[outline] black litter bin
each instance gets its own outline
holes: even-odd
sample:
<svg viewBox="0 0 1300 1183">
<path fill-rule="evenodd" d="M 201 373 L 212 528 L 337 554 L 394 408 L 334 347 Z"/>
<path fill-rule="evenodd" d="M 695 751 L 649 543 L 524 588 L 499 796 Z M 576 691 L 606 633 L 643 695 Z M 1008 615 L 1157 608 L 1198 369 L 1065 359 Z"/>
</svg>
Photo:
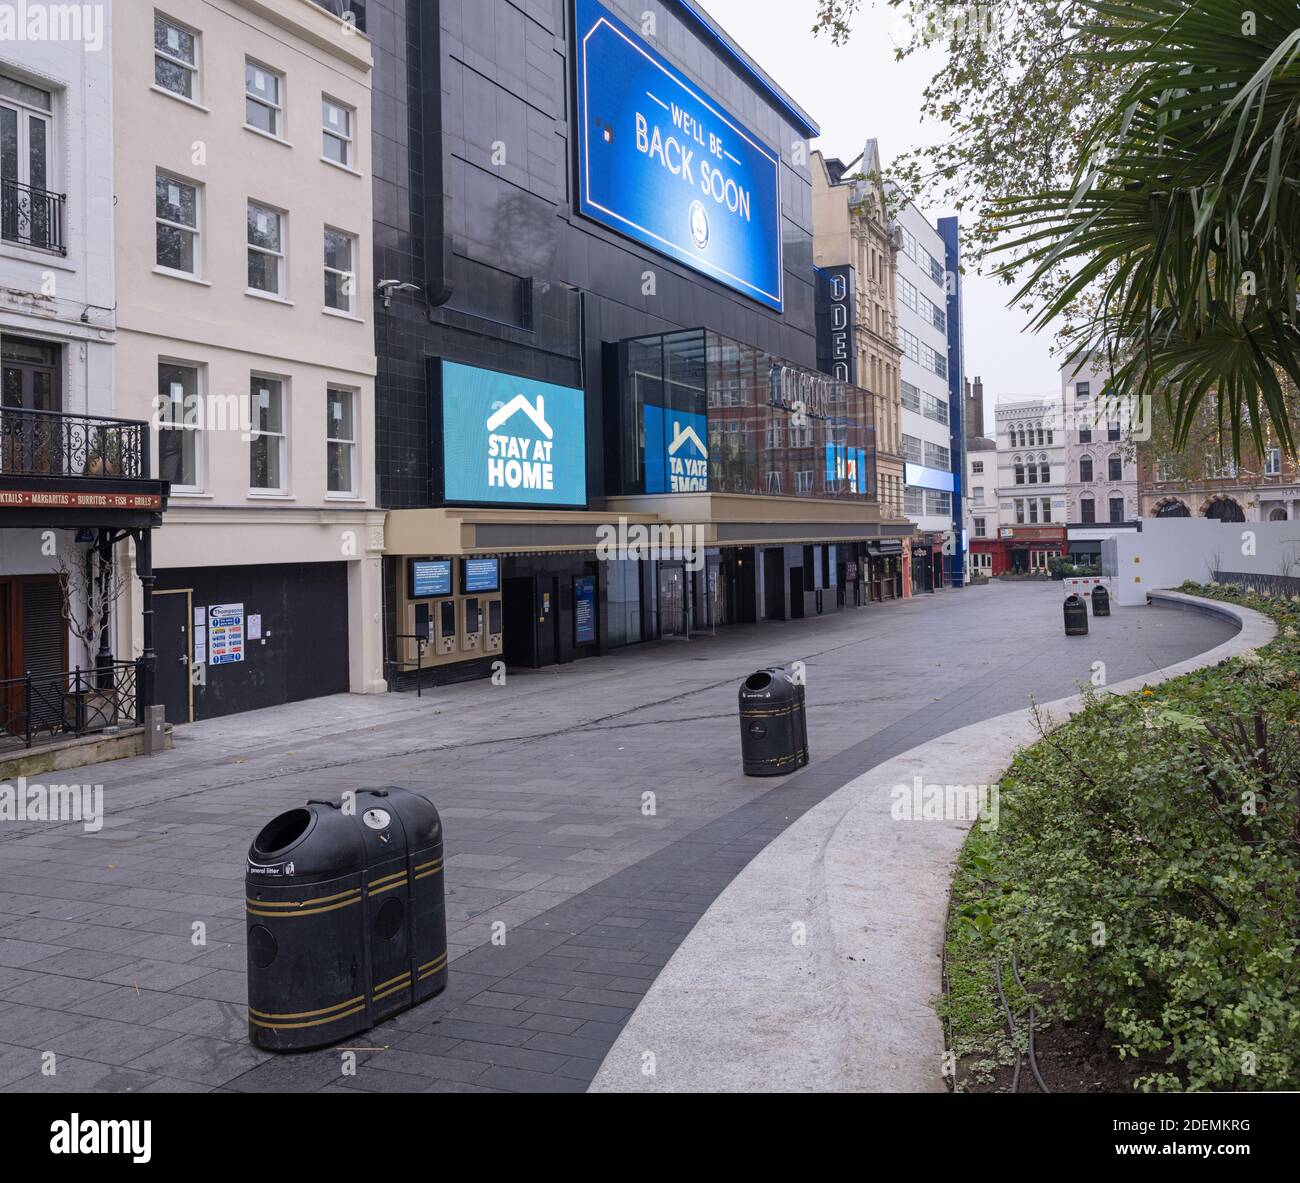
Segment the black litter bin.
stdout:
<svg viewBox="0 0 1300 1183">
<path fill-rule="evenodd" d="M 1087 608 L 1082 598 L 1077 594 L 1071 594 L 1064 602 L 1064 612 L 1065 636 L 1088 635 L 1088 615 Z"/>
<path fill-rule="evenodd" d="M 746 679 L 739 691 L 739 707 L 743 772 L 751 776 L 775 776 L 788 774 L 809 763 L 804 686 L 781 668 L 759 670 Z"/>
<path fill-rule="evenodd" d="M 1091 598 L 1094 617 L 1109 617 L 1110 611 L 1109 593 L 1104 585 L 1098 584 L 1093 590 Z"/>
<path fill-rule="evenodd" d="M 305 1050 L 335 1043 L 442 991 L 447 982 L 447 950 L 443 882 L 443 839 L 438 811 L 425 797 L 398 787 L 358 791 L 352 803 L 315 801 L 277 816 L 260 831 L 249 849 L 246 877 L 249 1037 L 256 1046 L 275 1051 Z"/>
</svg>

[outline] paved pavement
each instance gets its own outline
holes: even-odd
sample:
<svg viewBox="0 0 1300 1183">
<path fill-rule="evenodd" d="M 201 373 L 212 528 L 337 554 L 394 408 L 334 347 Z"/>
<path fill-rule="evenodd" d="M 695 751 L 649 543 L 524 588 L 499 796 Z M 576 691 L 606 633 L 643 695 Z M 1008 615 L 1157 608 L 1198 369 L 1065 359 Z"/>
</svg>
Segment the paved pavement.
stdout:
<svg viewBox="0 0 1300 1183">
<path fill-rule="evenodd" d="M 74 824 L 0 822 L 0 1087 L 11 1090 L 583 1090 L 650 983 L 709 904 L 757 852 L 801 814 L 867 769 L 936 735 L 1025 705 L 1066 696 L 1102 662 L 1112 683 L 1211 649 L 1234 631 L 1226 622 L 1166 609 L 1125 609 L 1095 624 L 1089 638 L 1063 638 L 1058 585 L 996 584 L 812 620 L 731 629 L 712 637 L 639 648 L 575 665 L 415 695 L 323 699 L 181 728 L 172 753 L 102 765 L 79 775 L 104 785 L 107 822 L 98 834 Z M 344 1075 L 338 1050 L 272 1058 L 246 1041 L 242 875 L 247 844 L 263 820 L 310 797 L 385 783 L 425 791 L 441 809 L 446 829 L 450 983 L 446 993 L 364 1035 L 355 1075 Z M 791 777 L 759 782 L 739 775 L 735 688 L 757 666 L 806 661 L 813 764 Z M 55 1052 L 56 1074 L 42 1074 L 43 1052 Z M 206 925 L 206 945 L 191 942 L 196 920 Z M 496 923 L 504 924 L 504 944 L 490 943 Z"/>
<path fill-rule="evenodd" d="M 942 965 L 952 868 L 974 823 L 997 822 L 998 790 L 947 798 L 949 786 L 995 786 L 1019 749 L 1038 739 L 1040 723 L 1060 722 L 1085 705 L 1081 696 L 1074 696 L 969 725 L 920 744 L 864 772 L 795 820 L 739 873 L 698 921 L 642 1000 L 603 1062 L 590 1090 L 610 1092 L 896 1092 L 946 1091 L 944 1029 L 932 1001 L 943 992 Z M 1270 642 L 1278 631 L 1269 618 L 1245 608 L 1161 592 L 1195 610 L 1228 614 L 1242 629 L 1226 643 L 1161 672 L 1107 685 L 1110 692 L 1121 694 L 1240 655 Z M 919 783 L 940 788 L 946 798 L 937 812 L 899 799 L 895 789 Z M 654 1073 L 647 1072 L 646 1052 L 654 1056 Z"/>
</svg>

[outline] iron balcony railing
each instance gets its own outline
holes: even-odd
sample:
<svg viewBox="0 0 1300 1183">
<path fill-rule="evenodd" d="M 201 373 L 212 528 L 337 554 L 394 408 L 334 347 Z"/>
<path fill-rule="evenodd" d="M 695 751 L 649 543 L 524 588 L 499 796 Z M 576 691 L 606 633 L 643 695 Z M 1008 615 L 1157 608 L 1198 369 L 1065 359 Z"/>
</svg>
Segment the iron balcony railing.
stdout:
<svg viewBox="0 0 1300 1183">
<path fill-rule="evenodd" d="M 0 407 L 0 473 L 10 476 L 39 476 L 138 479 L 150 479 L 149 424 L 141 421 L 56 412 Z"/>
<path fill-rule="evenodd" d="M 2 179 L 0 183 L 0 238 L 25 246 L 67 255 L 64 227 L 65 195 L 50 192 L 42 188 L 24 185 L 10 179 Z"/>
<path fill-rule="evenodd" d="M 0 680 L 0 750 L 18 743 L 29 749 L 37 742 L 52 742 L 64 736 L 82 736 L 115 727 L 140 725 L 143 720 L 137 688 L 140 684 L 144 658 L 129 661 L 116 661 L 93 668 L 26 674 L 22 677 Z"/>
</svg>

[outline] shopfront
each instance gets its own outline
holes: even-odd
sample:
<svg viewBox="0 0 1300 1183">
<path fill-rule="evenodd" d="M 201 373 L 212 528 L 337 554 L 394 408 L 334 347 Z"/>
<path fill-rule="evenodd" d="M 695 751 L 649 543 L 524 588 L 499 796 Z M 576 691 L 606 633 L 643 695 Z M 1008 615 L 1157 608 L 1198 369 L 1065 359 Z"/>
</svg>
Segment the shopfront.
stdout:
<svg viewBox="0 0 1300 1183">
<path fill-rule="evenodd" d="M 867 544 L 868 566 L 868 592 L 870 601 L 878 603 L 903 598 L 903 569 L 904 541 L 900 539 L 884 539 Z"/>
<path fill-rule="evenodd" d="M 33 368 L 12 344 L 3 349 L 5 402 L 0 407 L 0 750 L 12 750 L 86 734 L 143 724 L 146 708 L 157 705 L 160 677 L 154 643 L 155 600 L 154 542 L 169 502 L 169 485 L 152 474 L 148 423 L 65 411 L 18 397 L 42 385 L 29 381 Z M 127 639 L 138 625 L 142 644 L 135 652 Z"/>
<path fill-rule="evenodd" d="M 972 569 L 989 576 L 1048 576 L 1050 558 L 1064 555 L 1067 549 L 1066 526 L 1027 526 L 1001 527 L 997 538 L 975 539 L 971 541 Z"/>
<path fill-rule="evenodd" d="M 911 594 L 932 593 L 945 588 L 944 538 L 943 534 L 923 534 L 919 540 L 913 540 L 910 545 L 911 577 Z"/>
</svg>

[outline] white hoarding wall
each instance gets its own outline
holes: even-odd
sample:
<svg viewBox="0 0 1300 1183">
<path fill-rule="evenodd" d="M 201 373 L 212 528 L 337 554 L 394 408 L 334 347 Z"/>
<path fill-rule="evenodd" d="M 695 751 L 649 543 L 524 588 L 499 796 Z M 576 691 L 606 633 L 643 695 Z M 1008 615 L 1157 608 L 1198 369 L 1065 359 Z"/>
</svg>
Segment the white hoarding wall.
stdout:
<svg viewBox="0 0 1300 1183">
<path fill-rule="evenodd" d="M 1120 604 L 1141 604 L 1150 590 L 1175 588 L 1187 580 L 1207 582 L 1216 577 L 1229 581 L 1235 576 L 1281 576 L 1300 579 L 1300 521 L 1227 523 L 1197 518 L 1144 518 L 1139 532 L 1124 532 L 1104 541 L 1102 555 L 1103 574 L 1114 579 L 1111 585 Z"/>
</svg>

